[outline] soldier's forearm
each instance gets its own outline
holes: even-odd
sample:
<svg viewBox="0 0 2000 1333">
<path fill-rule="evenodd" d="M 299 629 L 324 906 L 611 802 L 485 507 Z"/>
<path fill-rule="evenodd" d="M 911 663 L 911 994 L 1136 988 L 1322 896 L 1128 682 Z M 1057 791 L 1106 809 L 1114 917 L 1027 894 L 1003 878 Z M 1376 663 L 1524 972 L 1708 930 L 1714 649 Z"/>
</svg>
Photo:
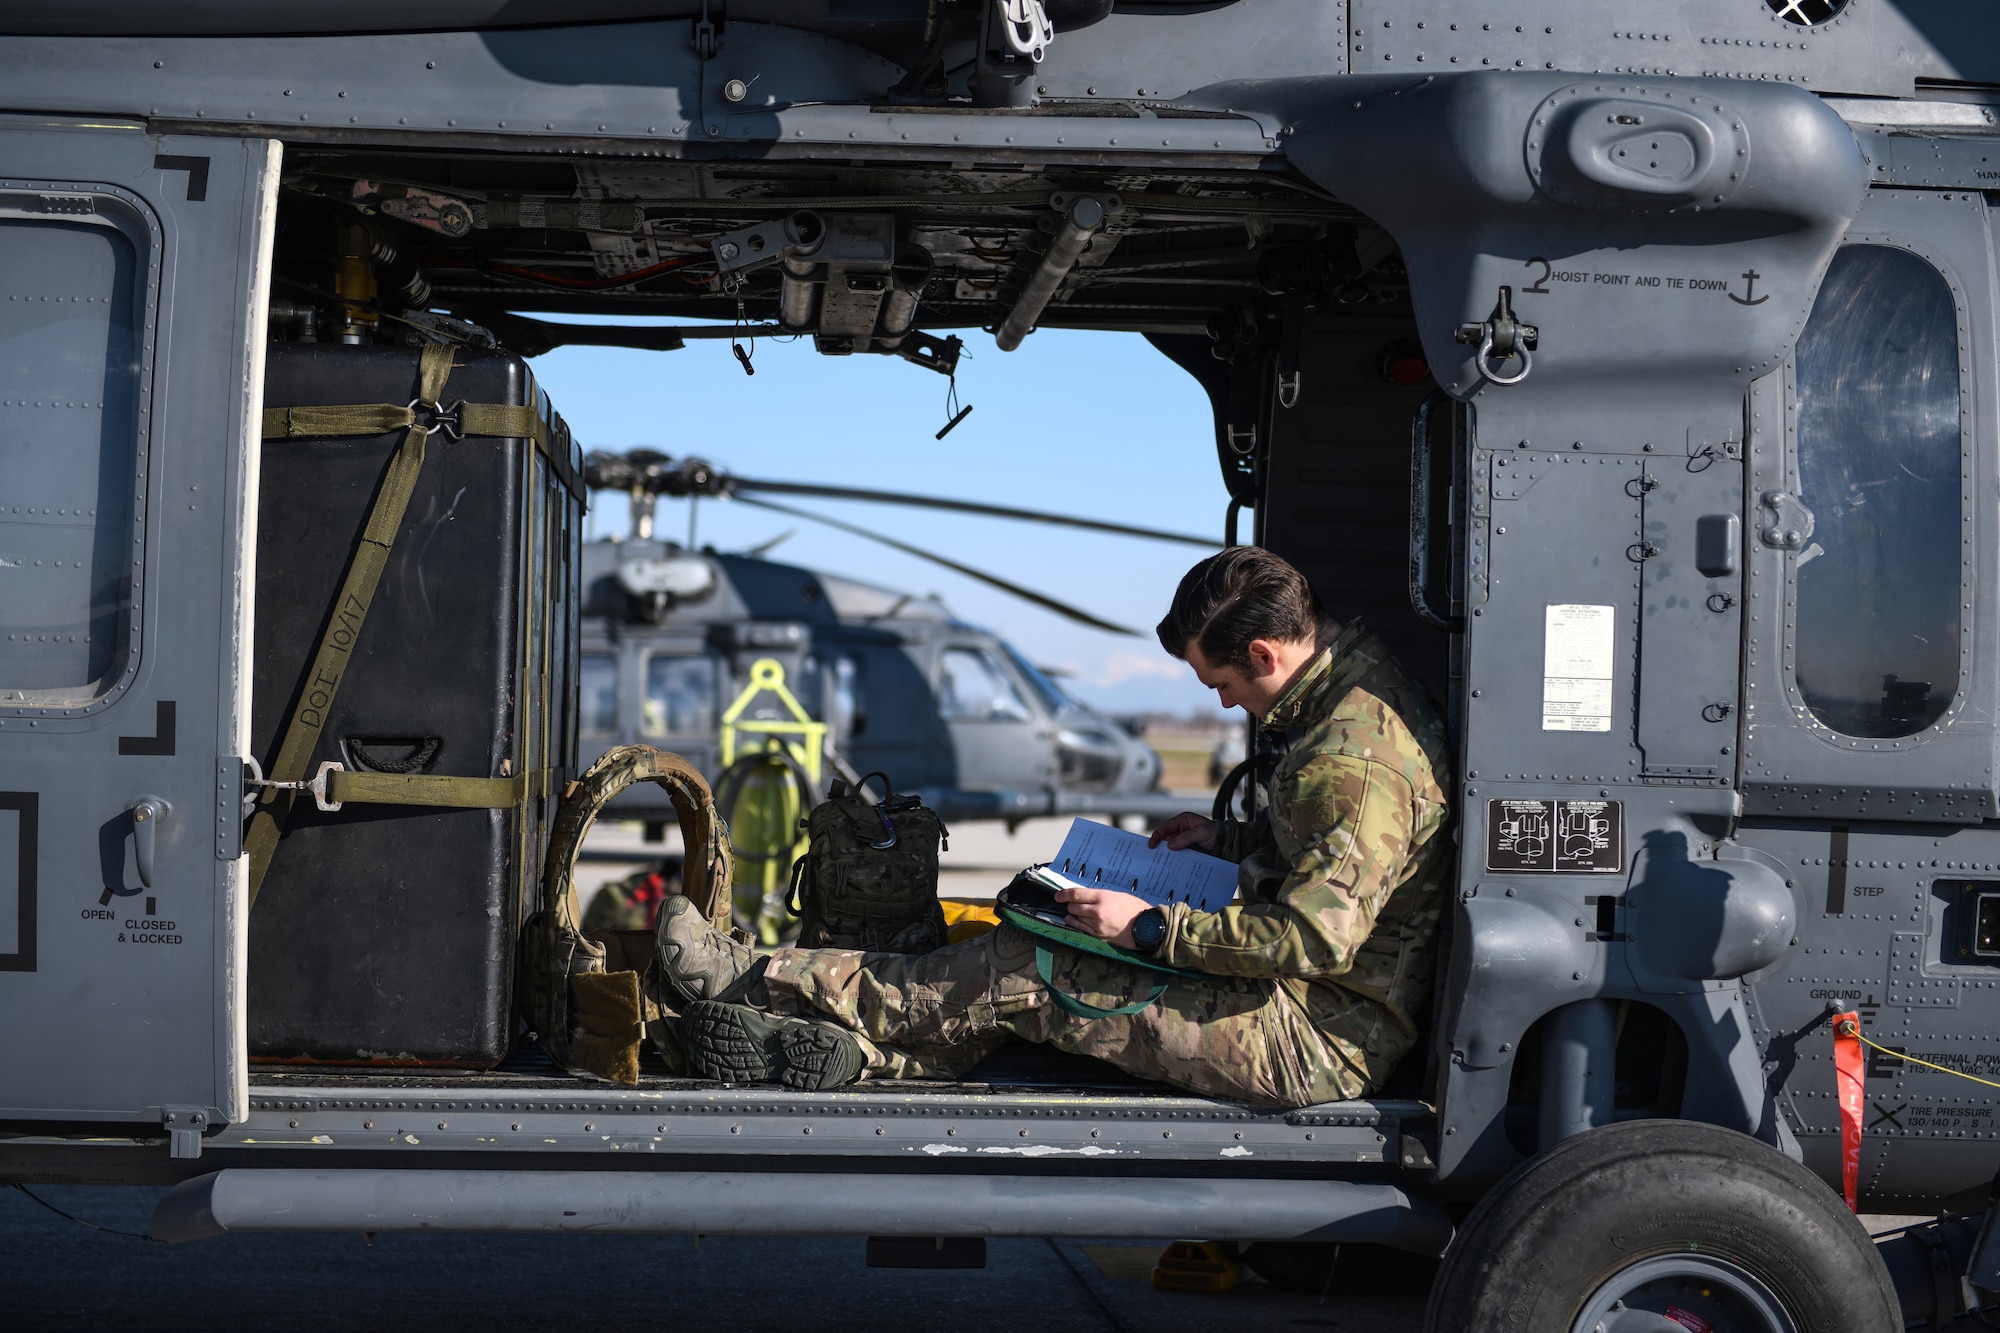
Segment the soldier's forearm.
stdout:
<svg viewBox="0 0 2000 1333">
<path fill-rule="evenodd" d="M 1351 965 L 1358 940 L 1349 945 L 1301 925 L 1297 910 L 1284 904 L 1229 907 L 1216 912 L 1196 912 L 1185 904 L 1172 904 L 1163 909 L 1167 917 L 1167 934 L 1158 952 L 1163 961 L 1217 975 L 1263 978 L 1321 978 L 1342 975 Z"/>
</svg>

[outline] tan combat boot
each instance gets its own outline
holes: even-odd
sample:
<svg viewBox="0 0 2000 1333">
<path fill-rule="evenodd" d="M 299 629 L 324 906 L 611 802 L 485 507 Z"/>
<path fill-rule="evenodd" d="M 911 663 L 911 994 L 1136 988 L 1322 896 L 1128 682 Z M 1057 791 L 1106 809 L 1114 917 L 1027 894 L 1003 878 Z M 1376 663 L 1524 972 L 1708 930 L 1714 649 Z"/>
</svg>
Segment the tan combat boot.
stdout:
<svg viewBox="0 0 2000 1333">
<path fill-rule="evenodd" d="M 686 896 L 668 896 L 660 910 L 655 937 L 655 971 L 665 1000 L 681 1010 L 693 1002 L 712 999 L 737 999 L 761 977 L 769 958 L 712 926 Z"/>
</svg>

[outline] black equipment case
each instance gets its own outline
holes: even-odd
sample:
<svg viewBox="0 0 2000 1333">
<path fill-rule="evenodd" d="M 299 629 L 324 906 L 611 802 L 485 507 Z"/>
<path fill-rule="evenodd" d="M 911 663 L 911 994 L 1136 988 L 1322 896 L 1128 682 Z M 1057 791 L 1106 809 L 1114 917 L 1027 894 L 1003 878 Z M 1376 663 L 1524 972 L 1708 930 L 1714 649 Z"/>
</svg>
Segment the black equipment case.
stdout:
<svg viewBox="0 0 2000 1333">
<path fill-rule="evenodd" d="M 307 792 L 294 793 L 249 915 L 248 1037 L 253 1060 L 314 1063 L 488 1067 L 505 1057 L 512 1035 L 518 929 L 536 902 L 543 849 L 558 799 L 576 767 L 577 588 L 584 495 L 578 451 L 522 359 L 503 351 L 456 347 L 437 411 L 416 409 L 429 431 L 413 490 L 330 705 L 309 715 L 318 729 L 305 778 L 331 761 L 350 774 L 412 774 L 514 781 L 490 808 L 453 808 L 371 799 L 328 812 Z M 295 710 L 312 708 L 308 678 L 360 544 L 408 429 L 313 436 L 327 421 L 279 409 L 372 404 L 389 414 L 418 398 L 420 348 L 284 343 L 269 346 L 257 548 L 253 752 L 270 773 Z M 492 409 L 532 407 L 536 439 L 452 432 L 482 410 L 520 430 L 525 414 Z"/>
</svg>

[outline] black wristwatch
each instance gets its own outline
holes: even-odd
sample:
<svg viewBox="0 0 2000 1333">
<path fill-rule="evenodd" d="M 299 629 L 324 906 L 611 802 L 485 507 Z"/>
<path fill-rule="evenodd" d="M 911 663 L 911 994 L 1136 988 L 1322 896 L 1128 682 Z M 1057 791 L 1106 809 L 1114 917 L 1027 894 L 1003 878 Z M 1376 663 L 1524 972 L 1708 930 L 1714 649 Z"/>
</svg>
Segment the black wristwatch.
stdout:
<svg viewBox="0 0 2000 1333">
<path fill-rule="evenodd" d="M 1146 910 L 1134 918 L 1131 924 L 1132 937 L 1137 948 L 1148 953 L 1155 952 L 1166 937 L 1168 927 L 1165 915 L 1157 906 Z"/>
</svg>

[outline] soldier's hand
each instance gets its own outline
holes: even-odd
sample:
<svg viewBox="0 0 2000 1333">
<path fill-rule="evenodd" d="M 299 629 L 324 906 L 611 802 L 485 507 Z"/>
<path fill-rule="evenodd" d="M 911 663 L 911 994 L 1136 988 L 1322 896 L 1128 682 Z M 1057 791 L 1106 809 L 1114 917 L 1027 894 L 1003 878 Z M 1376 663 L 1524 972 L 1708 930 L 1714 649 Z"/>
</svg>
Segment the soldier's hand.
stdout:
<svg viewBox="0 0 2000 1333">
<path fill-rule="evenodd" d="M 1153 847 L 1164 841 L 1175 851 L 1193 847 L 1205 851 L 1212 851 L 1217 830 L 1216 822 L 1193 812 L 1183 812 L 1165 821 L 1154 829 L 1149 838 L 1149 847 Z"/>
<path fill-rule="evenodd" d="M 1056 900 L 1066 905 L 1068 925 L 1122 947 L 1135 947 L 1131 929 L 1133 920 L 1152 905 L 1135 895 L 1118 891 L 1087 888 L 1062 888 L 1055 893 Z"/>
</svg>

